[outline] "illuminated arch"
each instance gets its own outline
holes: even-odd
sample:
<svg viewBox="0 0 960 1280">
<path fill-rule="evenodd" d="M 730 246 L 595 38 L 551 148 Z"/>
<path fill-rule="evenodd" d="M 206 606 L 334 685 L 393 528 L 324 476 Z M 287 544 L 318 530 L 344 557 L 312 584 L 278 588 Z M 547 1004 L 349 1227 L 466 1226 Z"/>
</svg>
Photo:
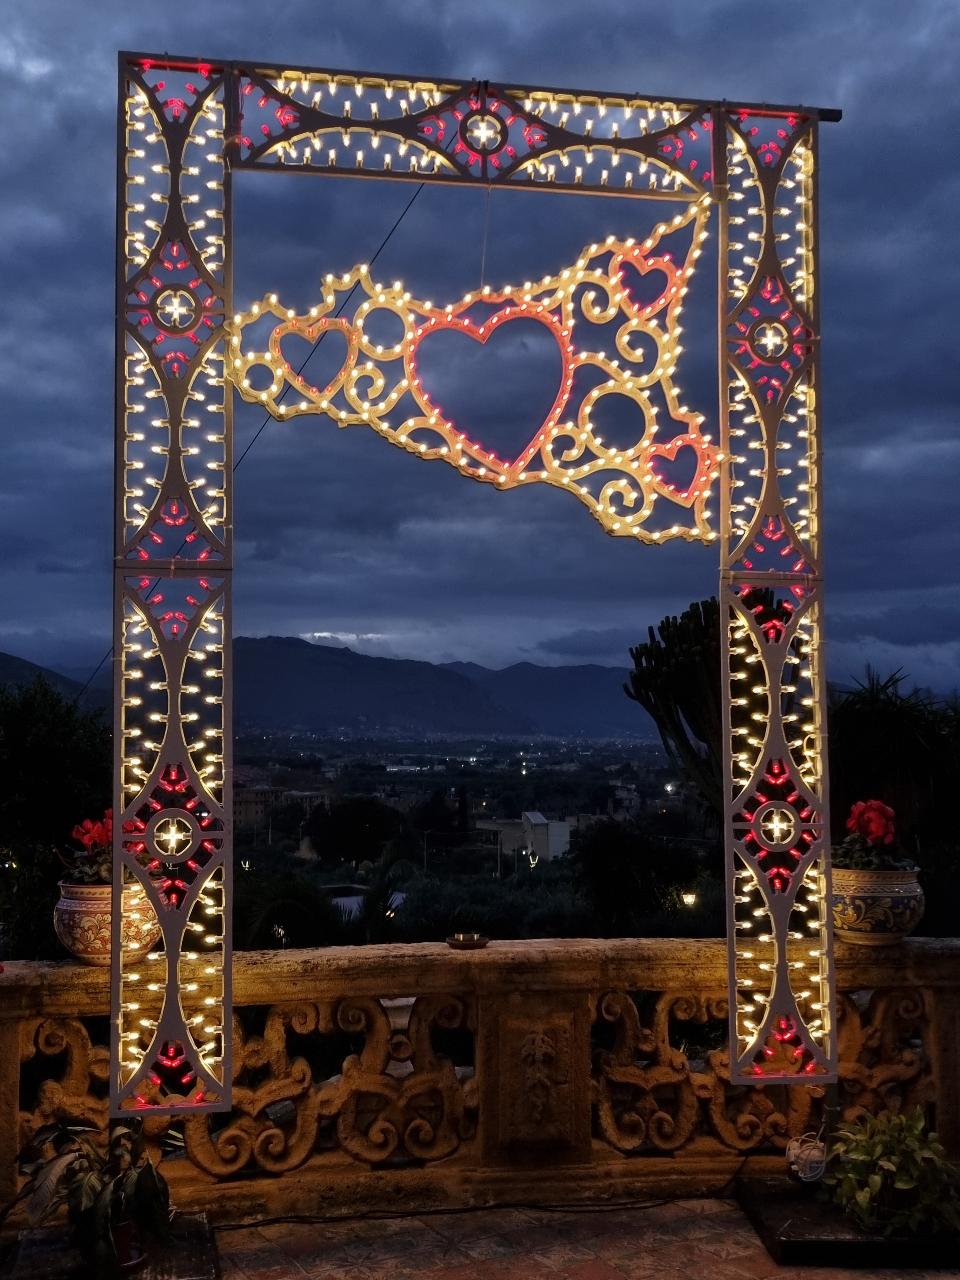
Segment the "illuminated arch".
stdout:
<svg viewBox="0 0 960 1280">
<path fill-rule="evenodd" d="M 340 426 L 364 426 L 425 459 L 438 459 L 501 489 L 542 483 L 571 490 L 610 534 L 659 543 L 675 536 L 718 545 L 724 619 L 726 862 L 730 954 L 731 1079 L 836 1079 L 821 645 L 818 292 L 815 212 L 818 121 L 835 113 L 121 54 L 119 87 L 121 150 L 118 161 L 115 843 L 111 1107 L 165 1113 L 229 1108 L 231 796 L 232 387 L 280 418 L 320 413 Z M 240 168 L 596 194 L 663 202 L 677 211 L 642 241 L 601 238 L 540 282 L 485 290 L 437 305 L 376 281 L 365 266 L 326 280 L 318 303 L 303 316 L 285 309 L 275 296 L 235 313 L 232 299 L 231 174 Z M 553 405 L 527 446 L 507 460 L 469 437 L 448 416 L 419 375 L 418 354 L 431 335 L 449 329 L 480 343 L 518 318 L 541 323 L 557 342 L 563 369 Z M 677 385 L 678 323 L 684 293 L 712 217 L 719 237 L 719 440 L 684 405 Z M 325 388 L 303 381 L 284 354 L 284 337 L 313 340 L 336 327 L 345 344 L 344 364 Z M 631 446 L 613 449 L 596 434 L 592 406 L 610 394 L 627 398 L 643 425 Z M 121 943 L 124 910 L 143 909 L 144 894 L 162 938 L 147 956 L 126 953 Z M 364 326 L 378 309 L 399 319 L 402 336 L 390 348 L 376 345 Z M 630 293 L 632 273 L 660 272 L 661 293 L 643 304 Z M 662 470 L 681 450 L 692 450 L 692 477 L 680 488 Z M 359 301 L 348 316 L 333 316 L 342 295 L 358 286 Z M 614 328 L 610 355 L 596 348 L 596 333 Z M 690 241 L 679 257 L 663 248 L 683 231 Z M 651 394 L 656 387 L 670 422 L 656 420 Z M 137 882 L 143 889 L 134 909 L 122 888 Z M 708 506 L 712 486 L 719 488 L 719 512 Z"/>
</svg>

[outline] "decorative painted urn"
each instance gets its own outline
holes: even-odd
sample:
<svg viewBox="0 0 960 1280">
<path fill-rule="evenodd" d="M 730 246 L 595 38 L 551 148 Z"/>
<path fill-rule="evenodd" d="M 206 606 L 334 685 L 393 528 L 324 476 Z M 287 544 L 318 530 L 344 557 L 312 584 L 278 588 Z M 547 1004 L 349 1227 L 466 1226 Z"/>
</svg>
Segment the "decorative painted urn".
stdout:
<svg viewBox="0 0 960 1280">
<path fill-rule="evenodd" d="M 54 909 L 54 929 L 60 941 L 78 960 L 90 965 L 109 966 L 111 958 L 111 888 L 110 884 L 94 883 L 74 884 L 60 881 L 60 899 Z M 122 944 L 131 958 L 138 959 L 148 952 L 160 936 L 160 928 L 153 908 L 141 886 L 131 885 L 123 889 L 124 915 L 122 931 Z"/>
<path fill-rule="evenodd" d="M 845 942 L 878 946 L 897 943 L 912 932 L 923 916 L 925 903 L 916 868 L 887 868 L 855 869 L 834 867 L 832 871 L 832 909 L 835 935 Z"/>
<path fill-rule="evenodd" d="M 878 946 L 894 944 L 912 932 L 924 913 L 924 895 L 917 878 L 917 867 L 898 845 L 896 835 L 896 814 L 890 806 L 878 799 L 854 802 L 845 825 L 848 836 L 832 853 L 832 911 L 835 935 L 846 942 Z"/>
</svg>

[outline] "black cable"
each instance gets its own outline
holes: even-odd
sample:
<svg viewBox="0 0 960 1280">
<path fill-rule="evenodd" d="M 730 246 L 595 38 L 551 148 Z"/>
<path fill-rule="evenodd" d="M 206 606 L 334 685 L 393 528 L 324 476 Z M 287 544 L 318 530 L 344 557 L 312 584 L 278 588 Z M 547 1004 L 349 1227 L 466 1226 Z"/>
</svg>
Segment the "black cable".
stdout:
<svg viewBox="0 0 960 1280">
<path fill-rule="evenodd" d="M 113 646 L 110 647 L 99 661 L 89 677 L 73 700 L 71 705 L 76 706 L 104 664 L 113 655 Z"/>
<path fill-rule="evenodd" d="M 442 1207 L 419 1210 L 414 1208 L 403 1211 L 370 1211 L 363 1213 L 336 1215 L 287 1215 L 237 1222 L 212 1224 L 215 1232 L 255 1229 L 261 1226 L 290 1224 L 319 1225 L 342 1222 L 394 1220 L 413 1217 L 422 1218 L 502 1211 L 508 1209 L 564 1214 L 596 1214 L 622 1212 L 628 1210 L 642 1211 L 664 1206 L 674 1202 L 670 1199 L 620 1201 L 600 1204 L 566 1205 L 519 1203 L 501 1203 L 460 1207 Z"/>
<path fill-rule="evenodd" d="M 386 235 L 369 262 L 369 267 L 373 265 L 424 188 L 424 184 L 420 183 L 410 199 Z M 273 420 L 272 415 L 268 413 L 255 434 L 234 464 L 233 471 L 235 472 L 269 422 Z M 296 376 L 300 376 L 308 363 L 318 349 L 328 330 L 323 330 L 302 363 L 296 371 Z M 359 285 L 359 280 L 351 289 L 334 314 L 334 318 L 339 317 L 349 302 Z M 282 401 L 291 385 L 289 380 L 277 400 L 278 404 Z"/>
<path fill-rule="evenodd" d="M 730 1197 L 728 1193 L 732 1192 L 751 1155 L 756 1153 L 747 1152 L 742 1157 L 737 1166 L 726 1181 L 721 1187 L 711 1198 L 720 1199 L 729 1199 Z"/>
<path fill-rule="evenodd" d="M 422 191 L 425 184 L 420 183 L 369 261 L 370 267 L 374 264 Z M 113 654 L 112 644 L 97 664 L 89 677 L 72 701 L 72 705 L 77 705 L 104 664 Z M 272 418 L 269 412 L 256 432 L 234 464 L 232 470 L 234 474 Z M 323 330 L 296 371 L 298 377 L 302 374 L 306 366 L 318 349 L 328 330 Z M 334 314 L 334 318 L 339 317 L 359 285 L 357 281 Z M 278 405 L 282 401 L 291 385 L 288 381 L 277 401 Z M 152 591 L 160 581 L 159 577 L 153 584 Z M 184 542 L 176 554 L 183 549 Z"/>
<path fill-rule="evenodd" d="M 480 288 L 482 293 L 485 283 L 486 258 L 489 233 L 492 187 L 488 183 L 486 193 L 485 209 L 482 236 L 480 275 Z"/>
</svg>

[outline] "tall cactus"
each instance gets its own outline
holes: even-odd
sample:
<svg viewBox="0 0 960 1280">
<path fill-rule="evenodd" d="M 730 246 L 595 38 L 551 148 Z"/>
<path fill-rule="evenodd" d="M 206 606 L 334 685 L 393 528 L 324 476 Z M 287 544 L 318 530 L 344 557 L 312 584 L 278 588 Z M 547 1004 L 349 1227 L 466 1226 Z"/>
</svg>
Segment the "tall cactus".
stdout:
<svg viewBox="0 0 960 1280">
<path fill-rule="evenodd" d="M 716 597 L 693 603 L 679 617 L 669 616 L 648 631 L 650 640 L 630 649 L 634 667 L 624 688 L 628 696 L 642 705 L 656 722 L 665 750 L 675 767 L 695 786 L 708 809 L 720 820 L 723 814 L 723 732 L 720 607 Z M 783 625 L 789 616 L 787 604 L 769 587 L 753 587 L 741 593 L 741 603 L 769 626 Z M 751 701 L 746 710 L 766 715 L 766 693 L 757 689 L 746 694 Z M 782 705 L 784 713 L 793 711 L 795 694 L 784 691 Z M 795 636 L 789 647 L 796 654 L 800 642 Z"/>
<path fill-rule="evenodd" d="M 723 812 L 720 614 L 717 598 L 692 603 L 679 617 L 669 616 L 661 620 L 657 628 L 648 628 L 649 640 L 630 649 L 634 667 L 624 688 L 628 696 L 645 708 L 657 726 L 663 746 L 674 766 L 696 787 L 706 804 L 719 818 Z"/>
</svg>

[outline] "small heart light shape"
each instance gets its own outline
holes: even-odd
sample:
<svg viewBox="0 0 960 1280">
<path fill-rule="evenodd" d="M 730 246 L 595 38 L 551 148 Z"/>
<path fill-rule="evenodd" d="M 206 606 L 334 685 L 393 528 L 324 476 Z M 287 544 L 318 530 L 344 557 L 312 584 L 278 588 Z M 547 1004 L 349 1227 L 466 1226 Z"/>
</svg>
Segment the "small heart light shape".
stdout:
<svg viewBox="0 0 960 1280">
<path fill-rule="evenodd" d="M 654 478 L 654 486 L 661 495 L 682 506 L 689 508 L 705 493 L 710 483 L 710 475 L 717 461 L 717 450 L 698 435 L 688 433 L 676 437 L 668 442 L 653 444 L 647 454 L 649 470 Z M 663 459 L 669 462 L 675 462 L 682 451 L 688 448 L 692 450 L 696 461 L 695 471 L 688 484 L 684 487 L 673 484 L 656 468 L 656 459 Z"/>
<path fill-rule="evenodd" d="M 357 351 L 352 325 L 345 319 L 326 317 L 307 323 L 296 317 L 274 327 L 270 335 L 269 344 L 271 353 L 280 363 L 287 375 L 289 382 L 302 393 L 316 400 L 329 399 L 342 385 L 357 359 Z M 341 334 L 346 344 L 346 354 L 343 362 L 333 378 L 322 388 L 313 385 L 296 372 L 296 368 L 284 353 L 283 344 L 285 337 L 294 336 L 312 345 L 317 344 L 324 335 L 331 331 Z"/>
<path fill-rule="evenodd" d="M 615 254 L 610 263 L 611 274 L 620 279 L 621 285 L 635 311 L 645 319 L 651 317 L 676 298 L 678 289 L 678 270 L 668 254 L 648 259 L 638 245 L 628 252 Z"/>
</svg>

